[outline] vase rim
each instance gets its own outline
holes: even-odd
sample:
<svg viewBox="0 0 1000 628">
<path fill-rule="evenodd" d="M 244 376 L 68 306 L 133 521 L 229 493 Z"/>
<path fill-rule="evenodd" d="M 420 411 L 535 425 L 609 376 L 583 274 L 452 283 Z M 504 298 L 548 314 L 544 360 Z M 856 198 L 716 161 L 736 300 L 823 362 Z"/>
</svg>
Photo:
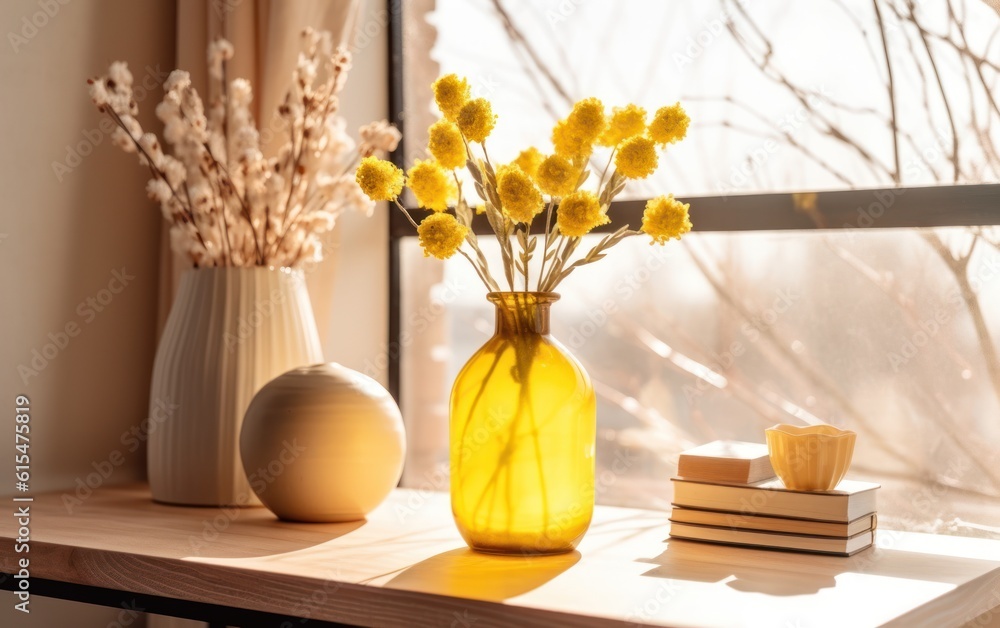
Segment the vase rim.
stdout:
<svg viewBox="0 0 1000 628">
<path fill-rule="evenodd" d="M 260 271 L 275 272 L 290 275 L 303 273 L 301 268 L 285 266 L 276 266 L 272 265 L 266 266 L 230 266 L 217 266 L 195 267 L 187 268 L 184 272 L 221 271 Z"/>
<path fill-rule="evenodd" d="M 511 298 L 524 298 L 529 296 L 538 302 L 549 303 L 555 302 L 562 297 L 559 293 L 550 291 L 546 292 L 534 291 L 495 291 L 487 293 L 487 299 L 492 302 L 496 303 Z"/>
<path fill-rule="evenodd" d="M 828 424 L 823 423 L 814 425 L 800 426 L 789 424 L 778 424 L 765 430 L 766 433 L 772 433 L 781 434 L 792 439 L 810 438 L 827 440 L 832 439 L 848 439 L 856 437 L 856 432 L 849 430 L 838 428 Z"/>
</svg>

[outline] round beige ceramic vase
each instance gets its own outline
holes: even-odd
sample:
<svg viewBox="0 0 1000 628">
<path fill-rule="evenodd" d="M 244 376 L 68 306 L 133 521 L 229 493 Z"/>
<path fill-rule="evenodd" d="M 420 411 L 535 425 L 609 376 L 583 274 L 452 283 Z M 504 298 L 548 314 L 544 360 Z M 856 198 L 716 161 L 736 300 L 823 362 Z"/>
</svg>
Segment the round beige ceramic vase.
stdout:
<svg viewBox="0 0 1000 628">
<path fill-rule="evenodd" d="M 251 485 L 262 502 L 281 519 L 306 522 L 335 522 L 361 520 L 385 499 L 397 484 L 401 475 L 405 452 L 405 439 L 402 419 L 398 407 L 387 391 L 372 378 L 335 363 L 293 369 L 268 383 L 254 398 L 245 416 L 240 443 L 243 464 Z"/>
<path fill-rule="evenodd" d="M 172 504 L 210 506 L 243 506 L 259 504 L 241 465 L 238 446 L 243 417 L 253 397 L 270 379 L 293 368 L 322 361 L 322 351 L 302 271 L 285 268 L 226 268 L 189 269 L 184 275 L 159 344 L 153 368 L 148 425 L 148 473 L 153 500 Z"/>
</svg>

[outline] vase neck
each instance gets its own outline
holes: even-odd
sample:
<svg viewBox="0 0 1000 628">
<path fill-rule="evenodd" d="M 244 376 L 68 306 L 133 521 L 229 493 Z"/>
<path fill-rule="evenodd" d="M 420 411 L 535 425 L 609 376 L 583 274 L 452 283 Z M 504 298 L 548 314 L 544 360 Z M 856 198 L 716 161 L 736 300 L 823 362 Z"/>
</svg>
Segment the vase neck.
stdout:
<svg viewBox="0 0 1000 628">
<path fill-rule="evenodd" d="M 500 335 L 528 334 L 541 335 L 550 335 L 550 305 L 560 298 L 557 293 L 529 292 L 495 292 L 488 295 L 488 299 L 496 306 L 496 323 L 495 334 Z"/>
</svg>

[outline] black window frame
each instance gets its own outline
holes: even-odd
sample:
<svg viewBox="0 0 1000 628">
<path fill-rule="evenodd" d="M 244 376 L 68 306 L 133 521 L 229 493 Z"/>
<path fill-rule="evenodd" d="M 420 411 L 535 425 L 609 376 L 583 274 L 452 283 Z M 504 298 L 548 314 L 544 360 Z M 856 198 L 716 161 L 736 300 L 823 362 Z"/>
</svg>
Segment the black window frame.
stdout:
<svg viewBox="0 0 1000 628">
<path fill-rule="evenodd" d="M 993 226 L 1000 225 L 1000 183 L 984 184 L 949 184 L 915 187 L 890 187 L 827 191 L 805 190 L 799 192 L 755 193 L 721 196 L 690 196 L 677 198 L 691 204 L 695 232 L 786 231 Z M 400 403 L 401 320 L 400 240 L 415 235 L 413 227 L 399 211 L 389 213 L 389 254 L 388 391 Z M 390 158 L 397 166 L 405 169 L 405 145 L 403 29 L 403 0 L 388 0 L 388 69 L 389 119 L 400 131 L 403 137 Z M 613 201 L 610 209 L 632 226 L 640 224 L 646 199 Z M 805 211 L 797 208 L 795 195 L 804 192 L 816 195 L 815 210 Z M 489 235 L 493 233 L 484 216 L 475 216 L 472 229 L 479 235 Z M 612 231 L 621 225 L 621 221 L 594 229 L 595 233 Z"/>
</svg>

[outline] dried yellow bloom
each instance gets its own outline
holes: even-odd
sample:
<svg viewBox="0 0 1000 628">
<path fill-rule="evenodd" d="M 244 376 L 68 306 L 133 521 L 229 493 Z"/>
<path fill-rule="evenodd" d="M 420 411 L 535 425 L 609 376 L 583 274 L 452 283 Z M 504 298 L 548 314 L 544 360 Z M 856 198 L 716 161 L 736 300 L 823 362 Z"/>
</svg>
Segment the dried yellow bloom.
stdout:
<svg viewBox="0 0 1000 628">
<path fill-rule="evenodd" d="M 580 176 L 580 169 L 562 155 L 552 155 L 545 158 L 539 166 L 535 178 L 539 187 L 543 193 L 558 197 L 566 196 L 574 191 Z"/>
<path fill-rule="evenodd" d="M 445 211 L 448 207 L 450 200 L 456 196 L 457 188 L 449 173 L 433 160 L 421 160 L 417 159 L 407 173 L 407 184 L 416 197 L 420 206 L 438 212 Z"/>
<path fill-rule="evenodd" d="M 541 193 L 528 175 L 515 165 L 506 165 L 499 168 L 497 172 L 497 190 L 502 206 L 503 211 L 515 222 L 530 223 L 534 216 L 541 212 L 544 206 L 544 202 Z"/>
<path fill-rule="evenodd" d="M 576 103 L 567 118 L 558 122 L 553 130 L 552 140 L 556 153 L 571 160 L 581 160 L 589 155 L 595 142 L 605 130 L 606 124 L 603 105 L 598 98 L 587 98 Z"/>
<path fill-rule="evenodd" d="M 562 234 L 572 237 L 584 236 L 599 225 L 607 224 L 610 220 L 601 207 L 599 200 L 596 195 L 588 191 L 579 191 L 571 194 L 562 199 L 557 211 L 557 227 Z"/>
<path fill-rule="evenodd" d="M 679 102 L 671 106 L 663 107 L 657 110 L 652 121 L 649 126 L 649 136 L 656 142 L 661 145 L 672 143 L 682 140 L 686 135 L 690 119 Z"/>
<path fill-rule="evenodd" d="M 432 256 L 443 260 L 452 257 L 460 248 L 468 233 L 468 228 L 460 224 L 452 214 L 445 212 L 430 214 L 420 223 L 417 229 L 418 239 L 426 257 Z"/>
<path fill-rule="evenodd" d="M 658 157 L 655 144 L 653 140 L 644 136 L 636 136 L 622 142 L 615 157 L 615 164 L 618 172 L 625 177 L 632 179 L 644 179 L 656 170 L 658 163 Z"/>
<path fill-rule="evenodd" d="M 675 200 L 672 194 L 651 199 L 647 203 L 643 214 L 641 231 L 650 235 L 655 243 L 664 244 L 670 239 L 675 238 L 679 240 L 682 235 L 690 231 L 693 226 L 689 218 L 689 204 Z"/>
<path fill-rule="evenodd" d="M 447 169 L 453 169 L 465 167 L 467 156 L 465 145 L 458 127 L 453 123 L 445 119 L 437 121 L 429 127 L 429 151 L 441 166 Z"/>
<path fill-rule="evenodd" d="M 586 143 L 593 144 L 600 136 L 606 128 L 606 120 L 604 114 L 604 106 L 599 99 L 592 97 L 577 102 L 566 120 L 572 134 Z"/>
<path fill-rule="evenodd" d="M 436 103 L 443 114 L 448 120 L 455 121 L 460 110 L 470 98 L 470 87 L 466 79 L 461 78 L 454 74 L 448 74 L 437 79 L 432 86 Z"/>
<path fill-rule="evenodd" d="M 373 201 L 394 201 L 402 191 L 404 180 L 404 172 L 391 162 L 374 157 L 365 157 L 361 161 L 356 171 L 356 181 L 363 192 Z"/>
<path fill-rule="evenodd" d="M 587 158 L 592 150 L 592 144 L 586 143 L 579 137 L 573 135 L 571 128 L 565 120 L 558 122 L 553 129 L 551 139 L 556 154 L 572 160 L 582 160 Z"/>
<path fill-rule="evenodd" d="M 540 151 L 534 147 L 529 147 L 528 149 L 521 151 L 517 158 L 512 163 L 518 166 L 530 177 L 535 178 L 540 164 L 544 157 Z"/>
<path fill-rule="evenodd" d="M 606 129 L 597 142 L 603 146 L 614 147 L 626 139 L 643 133 L 646 127 L 645 123 L 646 113 L 645 109 L 631 103 L 624 108 L 614 107 Z"/>
<path fill-rule="evenodd" d="M 489 135 L 495 125 L 497 116 L 493 113 L 491 103 L 482 97 L 469 101 L 462 106 L 457 115 L 456 122 L 459 128 L 468 140 L 482 143 Z"/>
<path fill-rule="evenodd" d="M 474 207 L 475 214 L 480 215 L 485 213 L 486 211 L 485 203 L 479 203 Z"/>
</svg>

